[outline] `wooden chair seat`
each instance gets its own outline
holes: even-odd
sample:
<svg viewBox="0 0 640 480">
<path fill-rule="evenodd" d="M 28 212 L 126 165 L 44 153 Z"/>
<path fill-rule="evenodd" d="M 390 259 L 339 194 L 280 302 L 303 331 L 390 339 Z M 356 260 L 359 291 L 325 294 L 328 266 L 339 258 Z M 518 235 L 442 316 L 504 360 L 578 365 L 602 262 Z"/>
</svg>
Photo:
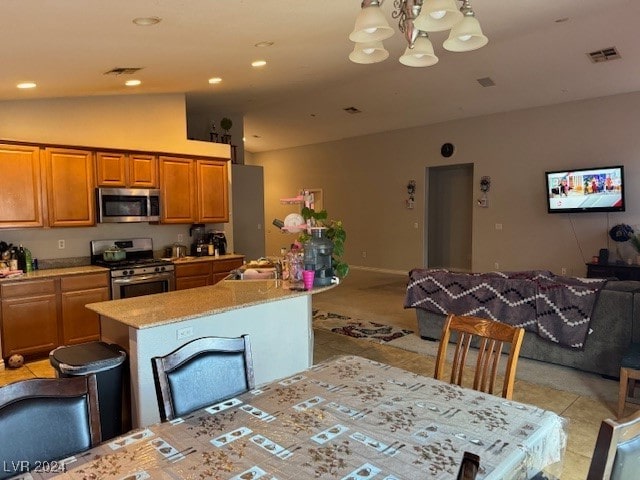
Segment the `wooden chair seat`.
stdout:
<svg viewBox="0 0 640 480">
<path fill-rule="evenodd" d="M 471 316 L 459 316 L 451 314 L 447 318 L 444 324 L 436 361 L 435 378 L 441 380 L 445 379 L 445 364 L 447 357 L 447 350 L 453 331 L 457 336 L 454 355 L 451 367 L 450 382 L 462 386 L 469 348 L 477 338 L 478 348 L 473 385 L 474 389 L 493 394 L 504 344 L 511 344 L 507 359 L 502 391 L 502 397 L 512 399 L 517 363 L 525 329 L 499 322 Z"/>
</svg>

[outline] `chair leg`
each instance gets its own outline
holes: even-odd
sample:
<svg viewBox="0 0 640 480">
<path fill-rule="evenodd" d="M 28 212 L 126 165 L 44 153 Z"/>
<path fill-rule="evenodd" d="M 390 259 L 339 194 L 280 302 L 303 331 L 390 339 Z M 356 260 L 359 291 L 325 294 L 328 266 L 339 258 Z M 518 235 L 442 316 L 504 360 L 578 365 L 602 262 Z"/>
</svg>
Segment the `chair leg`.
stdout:
<svg viewBox="0 0 640 480">
<path fill-rule="evenodd" d="M 623 417 L 624 410 L 627 396 L 629 377 L 627 368 L 621 368 L 620 373 L 619 393 L 618 406 L 617 418 L 619 419 Z"/>
</svg>

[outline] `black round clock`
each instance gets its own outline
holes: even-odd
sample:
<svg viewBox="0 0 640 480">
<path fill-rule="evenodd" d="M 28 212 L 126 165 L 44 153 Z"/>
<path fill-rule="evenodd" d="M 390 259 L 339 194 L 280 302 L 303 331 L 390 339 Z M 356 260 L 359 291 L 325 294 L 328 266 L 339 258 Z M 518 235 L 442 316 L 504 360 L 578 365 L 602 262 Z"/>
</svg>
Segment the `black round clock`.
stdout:
<svg viewBox="0 0 640 480">
<path fill-rule="evenodd" d="M 441 148 L 441 155 L 444 157 L 451 157 L 456 149 L 452 143 L 444 143 Z"/>
</svg>

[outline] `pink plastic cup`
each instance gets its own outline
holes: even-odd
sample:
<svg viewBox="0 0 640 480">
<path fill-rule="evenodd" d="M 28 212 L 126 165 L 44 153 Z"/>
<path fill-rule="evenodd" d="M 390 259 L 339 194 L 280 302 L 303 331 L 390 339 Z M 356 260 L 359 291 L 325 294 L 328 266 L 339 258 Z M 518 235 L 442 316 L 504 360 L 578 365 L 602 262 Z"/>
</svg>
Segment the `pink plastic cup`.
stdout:
<svg viewBox="0 0 640 480">
<path fill-rule="evenodd" d="M 315 274 L 315 270 L 304 270 L 303 273 L 303 278 L 304 286 L 306 290 L 311 290 L 313 287 L 314 280 Z"/>
</svg>

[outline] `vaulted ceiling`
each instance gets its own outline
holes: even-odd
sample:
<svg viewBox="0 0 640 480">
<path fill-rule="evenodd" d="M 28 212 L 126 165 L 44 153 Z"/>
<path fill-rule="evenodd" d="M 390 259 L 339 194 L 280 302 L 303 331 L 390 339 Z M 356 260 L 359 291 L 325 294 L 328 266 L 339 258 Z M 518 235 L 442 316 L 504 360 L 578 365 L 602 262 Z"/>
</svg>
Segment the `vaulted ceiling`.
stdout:
<svg viewBox="0 0 640 480">
<path fill-rule="evenodd" d="M 439 62 L 432 67 L 410 68 L 396 61 L 407 45 L 392 16 L 394 1 L 386 0 L 381 7 L 397 33 L 384 43 L 391 56 L 381 64 L 361 65 L 347 60 L 354 44 L 347 39 L 360 8 L 360 0 L 22 0 L 4 0 L 0 12 L 0 100 L 124 94 L 185 93 L 189 111 L 244 116 L 245 150 L 258 152 L 505 111 L 547 105 L 640 90 L 640 44 L 637 31 L 640 3 L 636 0 L 471 0 L 489 44 L 478 51 L 454 54 L 441 48 L 447 32 L 430 34 Z M 615 47 L 621 58 L 592 64 L 588 52 Z M 157 17 L 162 20 L 154 26 L 136 26 L 133 18 Z M 15 85 L 26 80 L 38 83 L 36 89 L 18 90 Z M 142 68 L 135 73 L 105 74 L 115 68 Z M 124 80 L 136 78 L 143 82 L 138 87 L 125 87 Z M 496 85 L 485 88 L 476 80 L 489 77 Z M 265 59 L 267 66 L 252 69 L 251 61 Z M 220 84 L 208 84 L 211 77 L 221 77 Z M 346 113 L 348 107 L 355 107 L 360 113 Z"/>
</svg>

